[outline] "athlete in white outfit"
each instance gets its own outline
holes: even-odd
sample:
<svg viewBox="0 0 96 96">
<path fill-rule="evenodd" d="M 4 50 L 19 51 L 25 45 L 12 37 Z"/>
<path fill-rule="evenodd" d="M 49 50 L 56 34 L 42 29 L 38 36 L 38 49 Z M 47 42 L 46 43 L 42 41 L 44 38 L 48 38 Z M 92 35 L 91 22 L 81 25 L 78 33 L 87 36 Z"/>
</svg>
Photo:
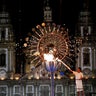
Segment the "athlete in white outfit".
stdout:
<svg viewBox="0 0 96 96">
<path fill-rule="evenodd" d="M 78 67 L 77 71 L 73 71 L 70 69 L 69 69 L 75 76 L 75 80 L 76 86 L 77 96 L 84 96 L 84 92 L 82 80 L 83 78 L 83 72 L 82 74 L 81 69 L 82 68 Z M 81 94 L 83 95 L 80 95 Z"/>
</svg>

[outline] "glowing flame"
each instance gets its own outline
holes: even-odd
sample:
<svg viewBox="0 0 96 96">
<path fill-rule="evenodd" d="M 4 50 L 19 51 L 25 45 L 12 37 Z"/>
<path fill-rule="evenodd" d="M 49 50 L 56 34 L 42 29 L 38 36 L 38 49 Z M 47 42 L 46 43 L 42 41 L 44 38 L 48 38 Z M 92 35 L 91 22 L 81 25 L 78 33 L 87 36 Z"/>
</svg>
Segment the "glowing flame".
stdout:
<svg viewBox="0 0 96 96">
<path fill-rule="evenodd" d="M 44 54 L 44 60 L 47 61 L 54 61 L 54 55 L 53 54 L 49 52 L 50 53 Z"/>
</svg>

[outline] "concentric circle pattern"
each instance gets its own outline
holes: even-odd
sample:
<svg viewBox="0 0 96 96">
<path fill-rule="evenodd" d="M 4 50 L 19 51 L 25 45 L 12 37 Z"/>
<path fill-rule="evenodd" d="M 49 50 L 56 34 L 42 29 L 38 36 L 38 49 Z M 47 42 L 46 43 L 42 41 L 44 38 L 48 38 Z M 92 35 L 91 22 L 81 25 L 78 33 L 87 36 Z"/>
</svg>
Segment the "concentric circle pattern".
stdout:
<svg viewBox="0 0 96 96">
<path fill-rule="evenodd" d="M 31 65 L 36 67 L 34 68 L 38 67 L 38 66 L 43 64 L 42 61 L 43 63 L 42 54 L 44 54 L 47 48 L 49 51 L 50 49 L 54 50 L 56 58 L 58 57 L 61 60 L 65 62 L 67 61 L 64 59 L 68 58 L 66 59 L 70 58 L 68 57 L 70 52 L 69 51 L 69 44 L 70 42 L 68 34 L 68 30 L 65 25 L 61 26 L 62 25 L 57 25 L 54 23 L 50 24 L 52 23 L 43 23 L 40 25 L 38 25 L 34 28 L 32 28 L 32 33 L 29 33 L 27 38 L 26 36 L 26 42 L 25 44 L 26 48 L 25 52 L 27 60 L 26 62 L 31 64 Z"/>
</svg>

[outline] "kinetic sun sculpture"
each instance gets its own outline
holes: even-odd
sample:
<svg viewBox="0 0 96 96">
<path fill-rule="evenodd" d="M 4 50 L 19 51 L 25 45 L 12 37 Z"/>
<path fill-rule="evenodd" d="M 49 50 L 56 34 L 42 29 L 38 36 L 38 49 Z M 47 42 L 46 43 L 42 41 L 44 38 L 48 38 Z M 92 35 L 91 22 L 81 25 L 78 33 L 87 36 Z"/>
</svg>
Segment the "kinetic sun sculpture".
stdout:
<svg viewBox="0 0 96 96">
<path fill-rule="evenodd" d="M 54 72 L 59 68 L 61 68 L 59 67 L 63 65 L 62 64 L 69 69 L 71 69 L 64 63 L 66 63 L 71 60 L 70 56 L 74 56 L 70 53 L 70 48 L 68 47 L 72 46 L 70 44 L 70 39 L 68 35 L 68 29 L 63 25 L 64 26 L 58 25 L 57 25 L 54 23 L 50 24 L 52 23 L 42 23 L 41 25 L 37 25 L 36 28 L 33 28 L 32 31 L 34 33 L 30 34 L 29 34 L 28 38 L 27 36 L 24 45 L 26 47 L 25 54 L 26 52 L 26 57 L 30 63 L 30 64 L 36 68 L 41 65 L 44 64 L 47 70 L 47 71 L 51 73 L 51 96 L 54 96 Z"/>
<path fill-rule="evenodd" d="M 49 24 L 51 23 L 42 23 L 41 25 L 37 25 L 36 28 L 32 28 L 32 33 L 30 34 L 29 32 L 29 36 L 25 38 L 26 43 L 25 41 L 24 45 L 26 48 L 25 52 L 26 56 L 30 63 L 31 64 L 36 67 L 37 66 L 42 64 L 42 54 L 45 53 L 46 48 L 48 48 L 48 50 L 52 49 L 54 47 L 56 50 L 55 56 L 58 57 L 58 58 L 66 63 L 69 59 L 71 60 L 70 56 L 72 56 L 71 52 L 70 54 L 70 48 L 68 47 L 72 46 L 70 44 L 70 40 L 68 34 L 68 30 L 65 25 L 61 26 L 62 25 L 56 25 L 55 23 Z"/>
</svg>

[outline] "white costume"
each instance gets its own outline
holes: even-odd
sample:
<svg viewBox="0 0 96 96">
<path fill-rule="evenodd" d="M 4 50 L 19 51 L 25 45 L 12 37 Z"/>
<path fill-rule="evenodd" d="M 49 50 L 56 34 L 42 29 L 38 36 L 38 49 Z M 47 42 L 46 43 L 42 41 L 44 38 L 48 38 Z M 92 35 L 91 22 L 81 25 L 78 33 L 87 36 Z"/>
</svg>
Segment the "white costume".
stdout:
<svg viewBox="0 0 96 96">
<path fill-rule="evenodd" d="M 76 86 L 77 92 L 82 91 L 83 91 L 83 85 L 81 77 L 82 78 L 83 78 L 83 74 L 84 73 L 80 72 L 73 71 L 73 73 L 75 76 Z"/>
</svg>

